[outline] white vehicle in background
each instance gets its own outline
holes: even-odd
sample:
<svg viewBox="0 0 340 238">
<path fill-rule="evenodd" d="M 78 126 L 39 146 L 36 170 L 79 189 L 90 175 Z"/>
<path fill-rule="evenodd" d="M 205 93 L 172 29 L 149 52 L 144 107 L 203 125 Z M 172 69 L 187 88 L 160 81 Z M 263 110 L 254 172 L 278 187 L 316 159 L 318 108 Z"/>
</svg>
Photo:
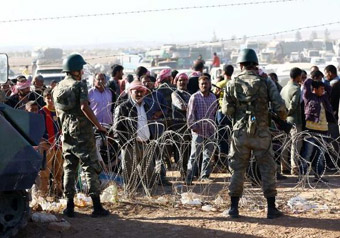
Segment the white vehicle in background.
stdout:
<svg viewBox="0 0 340 238">
<path fill-rule="evenodd" d="M 65 73 L 59 73 L 55 74 L 48 74 L 42 75 L 44 79 L 44 85 L 46 86 L 50 86 L 53 81 L 57 83 L 64 79 L 66 75 Z"/>
<path fill-rule="evenodd" d="M 310 63 L 284 63 L 286 64 L 282 64 L 278 65 L 278 66 L 275 73 L 277 74 L 278 78 L 279 84 L 283 87 L 287 84 L 290 79 L 290 70 L 295 67 L 297 67 L 307 72 L 307 75 L 310 71 L 310 68 L 314 65 Z"/>
<path fill-rule="evenodd" d="M 62 67 L 58 66 L 38 66 L 35 71 L 33 75 L 33 76 L 37 75 L 54 74 L 62 73 Z"/>
<path fill-rule="evenodd" d="M 299 52 L 293 52 L 290 54 L 289 61 L 290 62 L 292 63 L 297 62 L 301 62 L 303 57 L 301 53 Z"/>
<path fill-rule="evenodd" d="M 65 78 L 66 74 L 61 71 L 63 71 L 61 66 L 38 66 L 35 71 L 33 75 L 33 77 L 40 75 L 44 78 L 44 83 L 47 87 L 48 86 L 54 81 L 58 83 L 59 82 L 63 79 Z"/>
<path fill-rule="evenodd" d="M 324 58 L 318 57 L 312 57 L 310 62 L 311 64 L 319 66 L 320 65 L 324 65 L 326 64 L 326 60 Z"/>
</svg>

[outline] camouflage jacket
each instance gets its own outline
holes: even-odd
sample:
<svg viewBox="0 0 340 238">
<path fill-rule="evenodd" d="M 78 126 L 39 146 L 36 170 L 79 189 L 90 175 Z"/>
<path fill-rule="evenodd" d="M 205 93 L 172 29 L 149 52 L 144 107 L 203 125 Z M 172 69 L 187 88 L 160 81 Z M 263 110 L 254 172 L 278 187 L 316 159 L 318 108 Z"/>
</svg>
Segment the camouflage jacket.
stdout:
<svg viewBox="0 0 340 238">
<path fill-rule="evenodd" d="M 261 77 L 256 71 L 248 70 L 244 70 L 236 77 L 227 83 L 225 90 L 222 107 L 222 112 L 227 115 L 231 116 L 233 120 L 233 128 L 238 129 L 249 126 L 249 123 L 253 123 L 258 127 L 268 127 L 270 124 L 269 116 L 268 112 L 270 104 L 273 111 L 277 113 L 284 120 L 286 116 L 286 110 L 285 103 L 281 97 L 273 81 L 266 77 Z"/>
<path fill-rule="evenodd" d="M 70 76 L 66 76 L 53 90 L 53 99 L 58 117 L 61 123 L 62 129 L 62 133 L 70 135 L 75 138 L 82 136 L 86 137 L 90 136 L 93 132 L 93 125 L 81 110 L 81 103 L 88 100 L 88 91 L 86 83 L 81 81 L 77 81 Z"/>
</svg>

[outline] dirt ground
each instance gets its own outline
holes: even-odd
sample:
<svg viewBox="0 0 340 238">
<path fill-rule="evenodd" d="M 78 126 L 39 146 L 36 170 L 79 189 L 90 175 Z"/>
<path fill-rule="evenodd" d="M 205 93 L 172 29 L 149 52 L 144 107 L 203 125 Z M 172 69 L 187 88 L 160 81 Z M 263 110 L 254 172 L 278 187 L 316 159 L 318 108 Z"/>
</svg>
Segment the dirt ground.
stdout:
<svg viewBox="0 0 340 238">
<path fill-rule="evenodd" d="M 230 219 L 222 213 L 229 207 L 229 199 L 227 195 L 227 187 L 229 183 L 229 176 L 224 174 L 214 177 L 214 183 L 210 185 L 204 185 L 198 184 L 192 188 L 183 187 L 183 192 L 189 190 L 201 195 L 205 204 L 212 204 L 216 211 L 203 211 L 201 205 L 182 205 L 179 200 L 181 196 L 175 195 L 177 184 L 170 188 L 159 188 L 157 195 L 151 198 L 140 197 L 130 200 L 122 199 L 116 204 L 105 204 L 105 208 L 109 209 L 112 215 L 104 218 L 90 218 L 91 211 L 90 207 L 76 209 L 77 213 L 75 218 L 68 218 L 59 213 L 55 214 L 59 219 L 64 219 L 71 223 L 71 229 L 64 232 L 51 231 L 47 228 L 47 224 L 41 223 L 29 222 L 25 229 L 20 231 L 16 238 L 47 238 L 54 237 L 71 238 L 118 237 L 138 238 L 161 237 L 224 237 L 247 238 L 259 237 L 310 238 L 316 237 L 331 238 L 340 237 L 340 175 L 329 176 L 330 185 L 323 185 L 312 183 L 304 188 L 300 185 L 296 187 L 296 177 L 291 177 L 286 180 L 278 182 L 278 193 L 277 202 L 281 210 L 286 214 L 282 218 L 271 220 L 266 219 L 265 203 L 259 188 L 254 188 L 247 182 L 244 194 L 245 199 L 241 201 L 240 210 L 241 217 L 237 219 Z M 294 196 L 300 196 L 320 205 L 327 205 L 327 209 L 312 209 L 302 212 L 294 211 L 287 205 L 287 201 Z M 29 58 L 19 58 L 11 57 L 9 60 L 13 70 L 20 73 L 25 65 L 30 65 L 31 61 Z M 214 205 L 213 201 L 219 193 L 225 202 L 220 205 Z M 161 196 L 168 198 L 167 202 L 158 203 L 156 199 Z"/>
<path fill-rule="evenodd" d="M 240 208 L 241 217 L 233 220 L 222 213 L 230 206 L 226 188 L 228 184 L 229 178 L 220 179 L 224 176 L 215 176 L 213 184 L 198 184 L 189 190 L 201 195 L 205 204 L 210 204 L 217 210 L 211 211 L 203 211 L 201 205 L 183 205 L 179 200 L 181 195 L 175 195 L 174 190 L 176 186 L 158 189 L 159 194 L 151 198 L 140 197 L 130 200 L 122 199 L 116 204 L 105 204 L 112 214 L 108 217 L 102 218 L 90 218 L 91 207 L 77 208 L 76 218 L 68 218 L 56 213 L 58 218 L 64 218 L 73 225 L 70 230 L 63 232 L 52 231 L 48 229 L 46 224 L 29 222 L 27 227 L 18 234 L 18 238 L 43 237 L 61 237 L 65 238 L 72 237 L 175 237 L 269 237 L 296 237 L 318 237 L 331 238 L 340 237 L 340 187 L 340 175 L 329 176 L 329 185 L 310 183 L 314 188 L 300 186 L 296 187 L 296 177 L 291 177 L 286 180 L 278 182 L 278 192 L 277 203 L 280 209 L 286 214 L 282 217 L 272 220 L 266 219 L 265 201 L 262 197 L 260 188 L 255 188 L 246 182 L 244 197 L 241 201 Z M 293 210 L 286 204 L 289 199 L 297 196 L 303 197 L 312 203 L 318 204 L 318 209 Z M 223 199 L 223 204 L 215 205 L 213 200 L 218 193 Z M 160 195 L 166 202 L 157 202 Z M 183 187 L 182 192 L 189 188 Z M 319 208 L 325 206 L 324 210 Z"/>
</svg>

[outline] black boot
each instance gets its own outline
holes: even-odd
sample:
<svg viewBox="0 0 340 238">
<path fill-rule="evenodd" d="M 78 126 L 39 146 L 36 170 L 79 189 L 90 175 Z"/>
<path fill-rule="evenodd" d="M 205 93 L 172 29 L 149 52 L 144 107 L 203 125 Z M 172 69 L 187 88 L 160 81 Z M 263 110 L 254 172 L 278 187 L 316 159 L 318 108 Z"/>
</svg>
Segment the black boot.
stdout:
<svg viewBox="0 0 340 238">
<path fill-rule="evenodd" d="M 276 176 L 278 181 L 279 180 L 283 180 L 287 179 L 287 176 L 284 175 L 279 172 L 277 172 Z"/>
<path fill-rule="evenodd" d="M 228 212 L 229 216 L 232 218 L 239 218 L 239 213 L 238 209 L 239 197 L 231 197 L 231 207 L 229 211 Z"/>
<path fill-rule="evenodd" d="M 278 217 L 283 216 L 283 213 L 276 208 L 275 201 L 275 197 L 268 197 L 267 200 L 268 207 L 267 216 L 268 219 L 273 219 Z"/>
<path fill-rule="evenodd" d="M 63 214 L 69 217 L 73 217 L 75 216 L 74 209 L 74 203 L 73 198 L 68 198 L 67 201 L 67 206 L 65 210 L 64 208 Z"/>
<path fill-rule="evenodd" d="M 93 208 L 92 217 L 96 217 L 107 216 L 111 213 L 109 211 L 104 209 L 101 204 L 100 199 L 100 197 L 98 196 L 91 196 L 93 203 Z"/>
</svg>

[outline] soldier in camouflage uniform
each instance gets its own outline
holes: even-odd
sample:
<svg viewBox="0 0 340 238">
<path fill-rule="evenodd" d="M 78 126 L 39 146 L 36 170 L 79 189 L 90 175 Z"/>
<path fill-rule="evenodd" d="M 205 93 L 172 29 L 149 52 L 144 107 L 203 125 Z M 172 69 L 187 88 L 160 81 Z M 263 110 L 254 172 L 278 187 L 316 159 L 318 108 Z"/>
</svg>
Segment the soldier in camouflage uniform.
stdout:
<svg viewBox="0 0 340 238">
<path fill-rule="evenodd" d="M 57 85 L 53 91 L 53 98 L 59 121 L 60 119 L 62 130 L 62 148 L 64 159 L 64 188 L 67 199 L 67 207 L 64 211 L 64 214 L 70 217 L 74 217 L 74 207 L 75 183 L 77 175 L 77 169 L 80 162 L 86 176 L 89 192 L 93 202 L 93 210 L 92 217 L 109 215 L 109 212 L 102 207 L 100 201 L 100 185 L 98 175 L 102 171 L 97 159 L 93 125 L 101 132 L 106 132 L 106 129 L 101 126 L 89 106 L 88 97 L 88 91 L 86 83 L 81 81 L 83 71 L 83 67 L 86 63 L 80 54 L 72 54 L 65 59 L 63 63 L 63 70 L 68 75 Z"/>
<path fill-rule="evenodd" d="M 238 60 L 242 72 L 227 84 L 223 101 L 222 112 L 233 119 L 233 129 L 230 156 L 231 156 L 230 166 L 233 172 L 229 188 L 229 194 L 231 198 L 231 208 L 228 214 L 233 218 L 239 217 L 238 206 L 239 198 L 242 196 L 245 173 L 248 166 L 251 155 L 255 156 L 262 178 L 262 187 L 264 195 L 267 199 L 268 205 L 268 209 L 267 218 L 274 218 L 283 215 L 275 206 L 276 186 L 276 164 L 273 158 L 273 154 L 271 142 L 272 138 L 269 129 L 269 124 L 268 107 L 270 102 L 272 108 L 279 116 L 283 121 L 286 117 L 286 111 L 285 104 L 280 95 L 274 83 L 268 78 L 260 75 L 257 67 L 258 61 L 255 51 L 251 49 L 244 49 L 240 54 Z"/>
</svg>

